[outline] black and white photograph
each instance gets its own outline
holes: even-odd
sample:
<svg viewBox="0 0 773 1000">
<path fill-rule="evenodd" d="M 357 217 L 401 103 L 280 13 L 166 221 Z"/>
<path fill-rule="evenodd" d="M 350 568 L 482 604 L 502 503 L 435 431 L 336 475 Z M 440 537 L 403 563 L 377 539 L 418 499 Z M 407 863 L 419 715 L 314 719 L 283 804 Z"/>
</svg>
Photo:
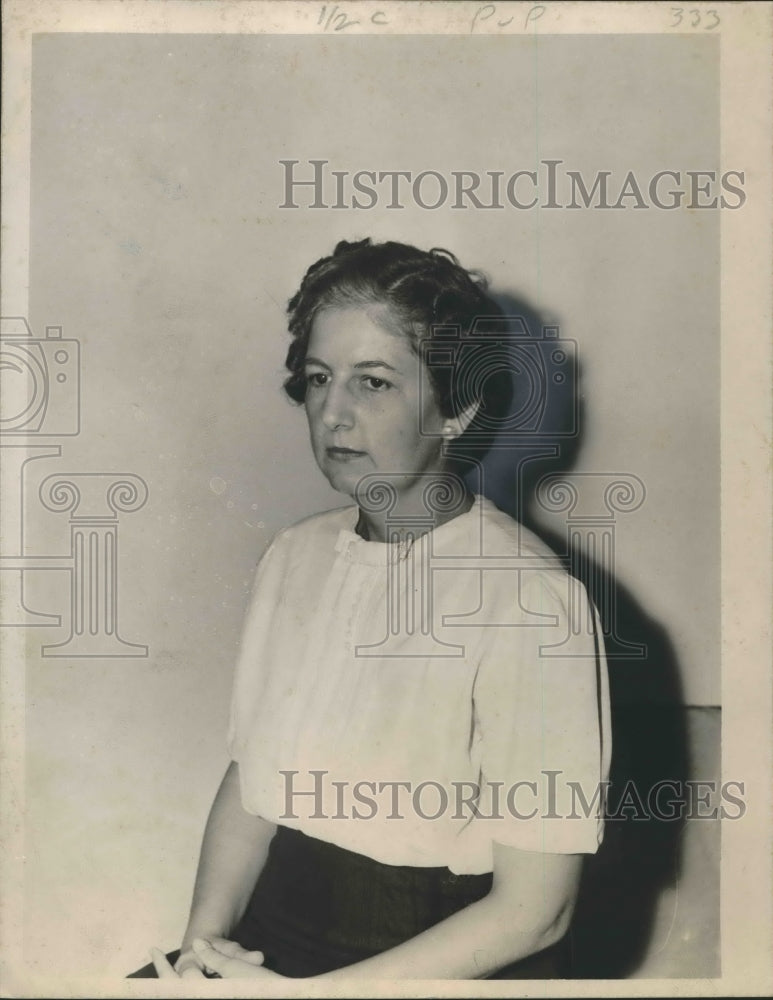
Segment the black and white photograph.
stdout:
<svg viewBox="0 0 773 1000">
<path fill-rule="evenodd" d="M 3 5 L 2 553 L 0 559 L 2 670 L 1 996 L 617 996 L 766 995 L 773 986 L 771 899 L 770 440 L 771 4 L 339 2 L 252 0 L 14 0 Z"/>
</svg>

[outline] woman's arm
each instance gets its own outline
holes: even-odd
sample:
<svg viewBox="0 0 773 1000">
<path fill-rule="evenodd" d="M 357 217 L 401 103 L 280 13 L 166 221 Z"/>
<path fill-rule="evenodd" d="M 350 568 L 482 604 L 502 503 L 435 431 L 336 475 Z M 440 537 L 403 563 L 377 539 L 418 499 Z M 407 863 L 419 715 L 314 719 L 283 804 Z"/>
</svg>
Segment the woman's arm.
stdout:
<svg viewBox="0 0 773 1000">
<path fill-rule="evenodd" d="M 276 830 L 275 825 L 245 811 L 241 803 L 238 763 L 231 761 L 213 803 L 205 829 L 196 878 L 190 915 L 181 948 L 182 953 L 177 965 L 178 972 L 192 964 L 200 964 L 190 949 L 194 938 L 227 937 L 243 915 L 266 858 L 269 844 Z"/>
<path fill-rule="evenodd" d="M 533 853 L 494 844 L 494 883 L 489 895 L 402 944 L 371 958 L 325 974 L 317 978 L 334 981 L 384 979 L 471 979 L 482 978 L 520 959 L 537 952 L 560 940 L 568 928 L 577 894 L 583 855 Z M 196 941 L 195 951 L 201 961 L 225 978 L 282 978 L 262 967 L 262 955 L 252 956 L 230 941 Z"/>
<path fill-rule="evenodd" d="M 548 854 L 528 852 L 494 843 L 494 883 L 488 895 L 406 942 L 377 956 L 327 974 L 321 978 L 339 980 L 366 978 L 453 979 L 482 978 L 515 961 L 537 952 L 557 942 L 567 931 L 575 903 L 582 864 L 582 855 Z"/>
</svg>

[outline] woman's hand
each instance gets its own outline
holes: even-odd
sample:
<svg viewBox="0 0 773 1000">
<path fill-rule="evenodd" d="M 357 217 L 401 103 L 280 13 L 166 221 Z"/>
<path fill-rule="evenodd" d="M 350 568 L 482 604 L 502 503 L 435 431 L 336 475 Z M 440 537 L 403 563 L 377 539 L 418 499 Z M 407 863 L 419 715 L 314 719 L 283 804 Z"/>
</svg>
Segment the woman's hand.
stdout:
<svg viewBox="0 0 773 1000">
<path fill-rule="evenodd" d="M 225 978 L 251 978 L 274 979 L 286 978 L 263 967 L 264 955 L 259 951 L 248 951 L 235 942 L 220 938 L 214 938 L 210 941 L 199 939 L 193 940 L 193 950 L 205 968 Z"/>
<path fill-rule="evenodd" d="M 275 979 L 286 978 L 263 967 L 264 955 L 258 951 L 247 951 L 235 942 L 220 938 L 214 938 L 210 941 L 199 939 L 194 940 L 192 950 L 184 953 L 179 959 L 176 967 L 171 966 L 163 953 L 158 949 L 151 949 L 151 956 L 159 978 L 181 978 L 206 977 L 205 971 L 216 974 L 222 978 L 252 978 Z"/>
<path fill-rule="evenodd" d="M 181 978 L 203 978 L 202 964 L 191 947 L 182 951 L 174 965 L 174 969 Z"/>
<path fill-rule="evenodd" d="M 200 961 L 192 949 L 182 952 L 174 966 L 170 964 L 163 952 L 157 948 L 151 948 L 150 955 L 157 974 L 159 978 L 206 978 Z"/>
</svg>

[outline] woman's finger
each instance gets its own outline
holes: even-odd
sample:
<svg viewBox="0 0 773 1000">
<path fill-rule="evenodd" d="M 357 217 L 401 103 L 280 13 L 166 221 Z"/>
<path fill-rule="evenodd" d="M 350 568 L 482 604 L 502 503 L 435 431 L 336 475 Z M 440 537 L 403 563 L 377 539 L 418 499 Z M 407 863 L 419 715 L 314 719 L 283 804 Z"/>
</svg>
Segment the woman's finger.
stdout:
<svg viewBox="0 0 773 1000">
<path fill-rule="evenodd" d="M 230 957 L 242 957 L 246 952 L 238 942 L 228 939 L 212 937 L 206 941 L 203 939 L 198 939 L 209 945 L 220 953 Z"/>
<path fill-rule="evenodd" d="M 233 955 L 225 954 L 211 943 L 202 939 L 198 939 L 193 942 L 193 948 L 206 968 L 210 969 L 217 973 L 223 978 L 245 978 L 272 977 L 276 974 L 271 973 L 260 965 L 241 956 L 248 954 L 237 945 L 241 954 L 237 957 Z M 234 943 L 222 941 L 226 946 Z M 230 947 L 228 951 L 234 951 Z"/>
<path fill-rule="evenodd" d="M 179 974 L 180 978 L 207 978 L 200 967 L 192 965 L 188 965 Z"/>
<path fill-rule="evenodd" d="M 192 950 L 189 949 L 182 953 L 174 965 L 175 971 L 182 977 L 192 978 L 195 977 L 203 977 L 198 958 Z"/>
<path fill-rule="evenodd" d="M 167 959 L 165 954 L 159 948 L 151 948 L 150 955 L 157 974 L 159 978 L 181 978 Z"/>
<path fill-rule="evenodd" d="M 208 942 L 214 949 L 231 958 L 237 958 L 258 965 L 262 965 L 264 960 L 264 956 L 262 952 L 258 950 L 249 951 L 245 949 L 235 941 L 227 939 L 212 937 Z"/>
</svg>

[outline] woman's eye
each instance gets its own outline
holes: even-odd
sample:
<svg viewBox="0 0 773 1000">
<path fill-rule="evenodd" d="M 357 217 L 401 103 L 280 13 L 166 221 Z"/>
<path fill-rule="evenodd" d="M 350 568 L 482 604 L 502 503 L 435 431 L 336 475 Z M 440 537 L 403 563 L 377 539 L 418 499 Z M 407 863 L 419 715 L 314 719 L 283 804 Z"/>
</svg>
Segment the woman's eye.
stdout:
<svg viewBox="0 0 773 1000">
<path fill-rule="evenodd" d="M 382 391 L 391 387 L 391 383 L 382 378 L 374 376 L 365 376 L 363 381 L 367 389 L 374 391 Z"/>
<path fill-rule="evenodd" d="M 326 384 L 328 377 L 326 373 L 322 372 L 307 372 L 305 377 L 308 385 L 318 387 Z"/>
</svg>

